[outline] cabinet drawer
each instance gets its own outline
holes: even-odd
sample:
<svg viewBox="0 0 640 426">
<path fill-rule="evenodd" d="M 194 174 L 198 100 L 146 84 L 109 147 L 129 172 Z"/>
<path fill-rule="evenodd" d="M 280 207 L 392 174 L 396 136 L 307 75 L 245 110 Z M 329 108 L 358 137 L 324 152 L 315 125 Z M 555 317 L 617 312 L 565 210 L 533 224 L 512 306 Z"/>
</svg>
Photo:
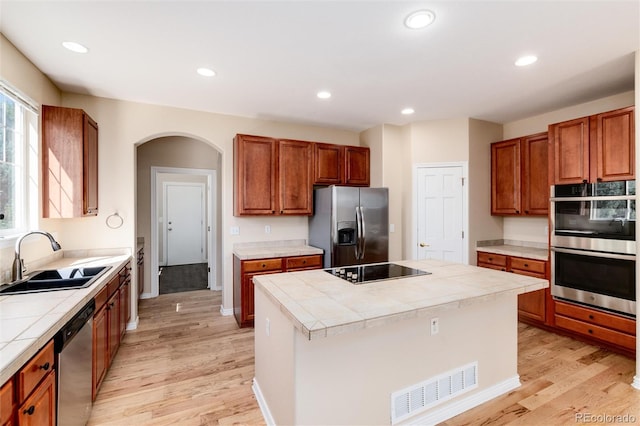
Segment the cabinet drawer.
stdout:
<svg viewBox="0 0 640 426">
<path fill-rule="evenodd" d="M 476 266 L 480 267 L 497 270 L 502 271 L 506 271 L 506 266 L 495 265 L 487 263 L 482 263 L 478 262 Z"/>
<path fill-rule="evenodd" d="M 120 285 L 120 275 L 118 274 L 109 281 L 107 285 L 108 289 L 107 297 L 108 296 L 109 297 L 117 291 Z"/>
<path fill-rule="evenodd" d="M 532 272 L 537 274 L 541 274 L 544 276 L 546 272 L 546 262 L 538 260 L 529 259 L 516 257 L 511 257 L 511 269 L 517 269 L 523 271 Z"/>
<path fill-rule="evenodd" d="M 253 272 L 275 270 L 282 270 L 282 258 L 274 258 L 272 259 L 266 259 L 246 261 L 242 262 L 244 272 Z"/>
<path fill-rule="evenodd" d="M 96 295 L 94 298 L 95 304 L 95 310 L 96 312 L 100 310 L 104 305 L 106 302 L 108 298 L 108 294 L 109 288 L 108 286 L 104 286 Z"/>
<path fill-rule="evenodd" d="M 23 367 L 17 374 L 18 386 L 18 399 L 21 404 L 42 379 L 44 377 L 54 368 L 54 350 L 53 339 Z"/>
<path fill-rule="evenodd" d="M 0 425 L 4 425 L 11 420 L 14 406 L 15 402 L 14 395 L 14 385 L 13 378 L 12 378 L 0 388 Z"/>
<path fill-rule="evenodd" d="M 598 340 L 631 349 L 635 349 L 635 337 L 631 335 L 596 325 L 563 316 L 556 313 L 555 322 L 557 327 L 572 331 Z"/>
<path fill-rule="evenodd" d="M 616 330 L 627 334 L 636 335 L 636 326 L 634 320 L 615 315 L 563 302 L 557 301 L 555 305 L 555 310 L 556 314 L 565 316 L 596 325 Z"/>
<path fill-rule="evenodd" d="M 478 263 L 484 263 L 493 265 L 506 267 L 507 263 L 507 256 L 492 253 L 478 252 Z"/>
<path fill-rule="evenodd" d="M 322 265 L 322 255 L 314 255 L 310 256 L 301 256 L 285 258 L 285 270 L 302 269 L 307 269 L 320 268 Z"/>
</svg>

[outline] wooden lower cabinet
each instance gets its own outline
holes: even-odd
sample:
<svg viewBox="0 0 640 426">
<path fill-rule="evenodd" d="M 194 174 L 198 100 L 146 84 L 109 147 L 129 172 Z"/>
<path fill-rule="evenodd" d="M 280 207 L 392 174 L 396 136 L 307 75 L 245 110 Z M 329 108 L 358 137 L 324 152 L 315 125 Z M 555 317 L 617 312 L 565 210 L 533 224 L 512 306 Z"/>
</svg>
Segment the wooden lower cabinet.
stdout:
<svg viewBox="0 0 640 426">
<path fill-rule="evenodd" d="M 129 261 L 95 297 L 96 309 L 93 319 L 93 363 L 92 386 L 92 398 L 94 401 L 102 382 L 116 354 L 126 330 L 126 324 L 130 316 L 130 276 L 131 264 Z"/>
<path fill-rule="evenodd" d="M 544 279 L 548 279 L 547 270 L 548 262 L 540 260 L 510 256 L 498 254 L 482 252 L 477 252 L 477 266 L 520 274 Z M 518 297 L 518 314 L 519 320 L 530 323 L 536 324 L 543 324 L 548 323 L 548 311 L 547 306 L 551 298 L 549 288 L 521 294 Z"/>
<path fill-rule="evenodd" d="M 631 353 L 635 352 L 636 342 L 636 329 L 635 320 L 617 315 L 566 302 L 556 301 L 555 306 L 555 326 L 591 340 L 613 346 L 621 349 L 625 352 Z"/>
<path fill-rule="evenodd" d="M 296 256 L 280 258 L 274 258 L 250 260 L 241 260 L 236 256 L 234 256 L 234 289 L 233 293 L 234 305 L 234 315 L 239 327 L 252 327 L 254 322 L 254 287 L 253 278 L 258 275 L 299 271 L 313 269 L 320 269 L 322 266 L 322 255 L 309 255 L 307 256 Z"/>
<path fill-rule="evenodd" d="M 51 340 L 35 355 L 8 381 L 0 389 L 0 426 L 14 425 L 55 426 L 57 421 L 56 408 L 56 378 L 54 348 L 53 340 Z"/>
</svg>

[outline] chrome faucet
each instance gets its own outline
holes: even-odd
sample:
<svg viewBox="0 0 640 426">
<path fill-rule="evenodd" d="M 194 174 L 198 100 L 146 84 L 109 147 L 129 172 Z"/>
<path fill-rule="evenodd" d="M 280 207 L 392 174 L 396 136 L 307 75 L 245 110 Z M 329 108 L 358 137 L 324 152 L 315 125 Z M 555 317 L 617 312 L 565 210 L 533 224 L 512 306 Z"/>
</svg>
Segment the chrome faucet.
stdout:
<svg viewBox="0 0 640 426">
<path fill-rule="evenodd" d="M 60 245 L 49 232 L 43 231 L 35 230 L 37 231 L 31 231 L 19 237 L 16 242 L 15 249 L 15 257 L 13 265 L 13 275 L 12 280 L 15 281 L 19 280 L 23 278 L 23 273 L 25 272 L 24 263 L 20 255 L 20 247 L 23 239 L 28 236 L 34 234 L 40 234 L 46 236 L 50 240 L 53 251 L 57 251 L 61 249 Z"/>
</svg>

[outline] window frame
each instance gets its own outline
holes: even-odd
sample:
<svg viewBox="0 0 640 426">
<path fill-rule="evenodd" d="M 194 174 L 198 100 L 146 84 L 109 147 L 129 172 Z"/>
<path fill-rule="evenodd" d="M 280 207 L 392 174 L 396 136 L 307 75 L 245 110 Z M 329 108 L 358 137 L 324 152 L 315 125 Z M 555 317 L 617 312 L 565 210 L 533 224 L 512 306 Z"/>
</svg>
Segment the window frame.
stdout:
<svg viewBox="0 0 640 426">
<path fill-rule="evenodd" d="M 19 236 L 30 229 L 35 229 L 37 225 L 39 206 L 38 198 L 40 185 L 39 174 L 39 168 L 40 134 L 39 129 L 40 113 L 39 108 L 35 102 L 4 80 L 0 80 L 0 91 L 7 97 L 13 100 L 16 106 L 16 129 L 20 126 L 21 141 L 15 143 L 21 145 L 21 158 L 16 158 L 15 164 L 19 164 L 21 171 L 19 175 L 22 182 L 16 188 L 19 192 L 16 202 L 16 211 L 20 211 L 18 222 L 18 226 L 8 229 L 0 230 L 0 249 L 13 245 Z M 21 123 L 19 123 L 17 110 L 21 111 Z"/>
</svg>

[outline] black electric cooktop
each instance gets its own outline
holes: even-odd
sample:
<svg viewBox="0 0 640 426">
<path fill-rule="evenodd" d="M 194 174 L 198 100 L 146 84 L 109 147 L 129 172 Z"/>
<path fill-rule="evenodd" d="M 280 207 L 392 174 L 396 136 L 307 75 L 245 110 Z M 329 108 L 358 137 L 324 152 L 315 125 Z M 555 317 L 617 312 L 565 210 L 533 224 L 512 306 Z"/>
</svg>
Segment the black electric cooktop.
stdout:
<svg viewBox="0 0 640 426">
<path fill-rule="evenodd" d="M 412 268 L 407 267 L 392 263 L 387 263 L 383 264 L 379 264 L 341 267 L 326 269 L 326 272 L 355 284 L 364 284 L 378 281 L 398 279 L 399 278 L 424 275 L 428 275 L 432 273 Z"/>
</svg>

